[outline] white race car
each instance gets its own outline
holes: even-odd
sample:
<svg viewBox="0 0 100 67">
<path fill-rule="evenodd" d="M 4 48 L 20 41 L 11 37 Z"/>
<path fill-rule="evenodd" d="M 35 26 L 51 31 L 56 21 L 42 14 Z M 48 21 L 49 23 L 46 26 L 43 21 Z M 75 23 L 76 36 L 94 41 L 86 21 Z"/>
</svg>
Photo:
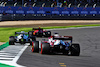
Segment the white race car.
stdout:
<svg viewBox="0 0 100 67">
<path fill-rule="evenodd" d="M 42 54 L 52 53 L 57 52 L 55 53 L 59 52 L 63 52 L 61 53 L 66 54 L 68 55 L 68 54 L 76 56 L 79 56 L 80 54 L 80 48 L 79 44 L 72 44 L 72 36 L 59 36 L 58 34 L 54 34 L 56 35 L 49 37 L 47 41 L 42 41 L 40 45 L 39 44 L 39 42 L 37 41 L 33 41 L 32 44 L 32 52 L 40 52 Z M 40 46 L 40 49 L 39 47 Z"/>
<path fill-rule="evenodd" d="M 10 36 L 9 39 L 9 45 L 15 45 L 15 43 L 21 43 L 22 44 L 29 43 L 34 40 L 36 40 L 35 36 L 33 37 L 32 35 L 32 37 L 28 35 L 28 32 L 20 31 L 22 32 L 15 32 L 15 36 Z"/>
</svg>

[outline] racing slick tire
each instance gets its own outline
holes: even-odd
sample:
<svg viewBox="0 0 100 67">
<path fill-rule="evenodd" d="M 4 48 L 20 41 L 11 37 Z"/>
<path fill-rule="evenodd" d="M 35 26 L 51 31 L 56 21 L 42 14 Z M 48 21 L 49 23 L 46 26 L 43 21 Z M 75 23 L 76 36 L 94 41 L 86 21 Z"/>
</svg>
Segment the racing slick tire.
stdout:
<svg viewBox="0 0 100 67">
<path fill-rule="evenodd" d="M 39 52 L 39 41 L 35 41 L 33 42 L 32 43 L 32 52 Z"/>
<path fill-rule="evenodd" d="M 41 46 L 41 52 L 39 53 L 44 54 L 49 54 L 50 52 L 50 44 L 48 43 L 42 43 Z"/>
<path fill-rule="evenodd" d="M 71 55 L 74 56 L 79 56 L 80 54 L 80 45 L 78 44 L 72 44 L 71 47 Z"/>
<path fill-rule="evenodd" d="M 14 44 L 15 40 L 14 36 L 10 36 L 9 39 L 9 45 L 16 45 Z"/>
</svg>

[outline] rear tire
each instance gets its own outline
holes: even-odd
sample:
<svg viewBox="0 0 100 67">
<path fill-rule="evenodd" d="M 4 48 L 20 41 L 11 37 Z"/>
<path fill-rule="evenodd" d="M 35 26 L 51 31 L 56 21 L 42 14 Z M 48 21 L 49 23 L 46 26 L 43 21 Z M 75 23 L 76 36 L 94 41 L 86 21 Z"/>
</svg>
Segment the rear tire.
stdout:
<svg viewBox="0 0 100 67">
<path fill-rule="evenodd" d="M 79 56 L 80 54 L 80 45 L 78 44 L 72 44 L 71 47 L 71 55 L 74 56 Z"/>
<path fill-rule="evenodd" d="M 33 42 L 32 43 L 32 52 L 39 52 L 39 41 L 35 41 Z"/>
<path fill-rule="evenodd" d="M 46 54 L 50 53 L 50 44 L 48 43 L 42 43 L 41 46 L 41 54 Z"/>
<path fill-rule="evenodd" d="M 16 45 L 14 43 L 15 39 L 14 36 L 10 36 L 9 39 L 9 45 Z"/>
</svg>

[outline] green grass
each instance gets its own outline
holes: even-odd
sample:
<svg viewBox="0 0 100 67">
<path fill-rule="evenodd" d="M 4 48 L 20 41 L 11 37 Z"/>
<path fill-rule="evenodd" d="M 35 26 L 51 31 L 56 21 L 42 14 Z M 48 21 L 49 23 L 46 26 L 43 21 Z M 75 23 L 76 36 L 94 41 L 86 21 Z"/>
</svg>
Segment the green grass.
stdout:
<svg viewBox="0 0 100 67">
<path fill-rule="evenodd" d="M 32 30 L 32 28 L 0 28 L 0 42 L 7 42 L 9 40 L 9 36 L 13 36 L 17 30 L 17 32 L 23 31 L 27 32 Z"/>
<path fill-rule="evenodd" d="M 12 66 L 0 63 L 0 67 L 14 67 L 16 66 Z"/>
<path fill-rule="evenodd" d="M 6 44 L 0 45 L 0 49 L 1 51 L 4 47 L 5 48 L 9 46 L 9 42 L 4 43 Z"/>
<path fill-rule="evenodd" d="M 64 28 L 68 28 L 81 27 L 87 27 L 96 26 L 100 26 L 100 24 L 90 24 L 88 25 L 78 25 L 66 26 L 60 26 L 48 27 L 42 27 L 45 29 L 56 29 L 59 28 L 57 29 L 61 28 L 59 29 Z"/>
<path fill-rule="evenodd" d="M 15 33 L 16 32 L 24 31 L 27 32 L 32 30 L 32 28 L 0 28 L 0 42 L 7 42 L 9 40 L 9 36 L 13 36 Z M 92 24 L 90 25 L 80 25 L 66 26 L 60 26 L 46 27 L 41 27 L 44 29 L 51 29 L 64 28 L 68 28 L 81 27 L 85 27 L 96 26 L 100 26 L 100 24 Z"/>
</svg>

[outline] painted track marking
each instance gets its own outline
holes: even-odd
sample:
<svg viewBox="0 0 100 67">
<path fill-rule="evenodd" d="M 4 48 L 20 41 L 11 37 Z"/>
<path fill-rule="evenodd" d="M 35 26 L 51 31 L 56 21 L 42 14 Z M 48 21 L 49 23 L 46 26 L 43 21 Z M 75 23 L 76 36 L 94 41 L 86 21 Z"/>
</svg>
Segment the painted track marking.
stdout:
<svg viewBox="0 0 100 67">
<path fill-rule="evenodd" d="M 66 65 L 65 65 L 61 65 L 59 66 L 66 67 Z"/>
<path fill-rule="evenodd" d="M 59 63 L 59 64 L 61 67 L 65 67 L 67 66 L 63 63 Z"/>
<path fill-rule="evenodd" d="M 13 60 L 13 62 L 17 62 L 17 61 L 25 50 L 28 46 L 25 46 L 18 54 Z"/>
<path fill-rule="evenodd" d="M 100 27 L 100 26 L 92 26 L 88 27 L 74 27 L 68 28 L 64 28 L 52 29 L 45 29 L 48 30 L 61 30 L 72 29 L 79 29 L 90 28 L 95 28 Z"/>
<path fill-rule="evenodd" d="M 65 64 L 63 63 L 58 63 L 61 64 Z"/>
<path fill-rule="evenodd" d="M 5 64 L 14 66 L 19 67 L 26 67 L 24 66 L 19 65 L 16 63 L 22 54 L 28 46 L 29 45 L 31 44 L 25 44 L 27 45 L 22 45 L 18 46 L 14 45 L 11 45 L 6 48 L 4 48 L 4 49 L 0 51 L 0 63 L 4 63 Z"/>
</svg>

